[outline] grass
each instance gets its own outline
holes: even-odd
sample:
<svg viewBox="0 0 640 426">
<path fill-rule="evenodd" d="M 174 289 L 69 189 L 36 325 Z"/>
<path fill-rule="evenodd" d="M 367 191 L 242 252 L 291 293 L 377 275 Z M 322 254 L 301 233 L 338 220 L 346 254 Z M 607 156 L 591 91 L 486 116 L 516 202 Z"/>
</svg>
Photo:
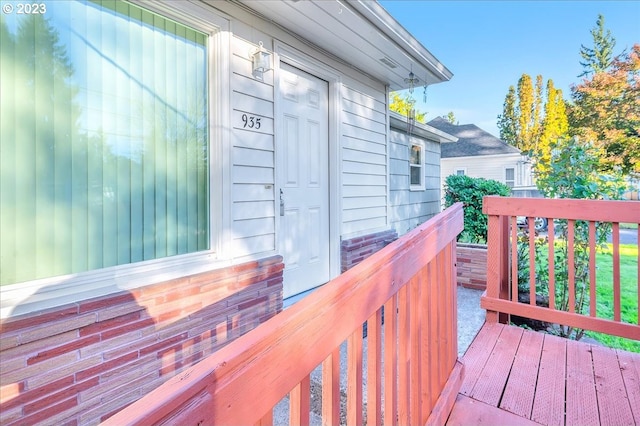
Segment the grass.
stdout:
<svg viewBox="0 0 640 426">
<path fill-rule="evenodd" d="M 620 245 L 621 320 L 633 324 L 638 324 L 638 292 L 637 277 L 638 245 Z M 611 245 L 608 250 L 597 254 L 596 261 L 597 268 L 596 275 L 596 308 L 598 317 L 613 319 L 613 259 Z M 640 342 L 609 335 L 588 331 L 585 334 L 607 346 L 640 353 Z"/>
</svg>

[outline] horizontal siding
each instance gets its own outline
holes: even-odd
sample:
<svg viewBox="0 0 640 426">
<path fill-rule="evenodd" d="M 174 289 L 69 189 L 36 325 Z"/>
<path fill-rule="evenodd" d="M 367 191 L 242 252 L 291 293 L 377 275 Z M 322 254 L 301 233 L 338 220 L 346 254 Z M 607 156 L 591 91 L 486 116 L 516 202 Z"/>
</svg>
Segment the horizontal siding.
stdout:
<svg viewBox="0 0 640 426">
<path fill-rule="evenodd" d="M 425 191 L 410 191 L 409 170 L 409 146 L 410 140 L 409 136 L 396 130 L 392 130 L 390 148 L 390 174 L 389 183 L 390 187 L 389 200 L 390 209 L 389 218 L 393 228 L 400 236 L 409 231 L 439 212 L 440 208 L 440 145 L 436 142 L 420 138 L 419 140 L 424 143 L 425 163 L 424 169 Z M 414 135 L 410 137 L 419 139 Z"/>
<path fill-rule="evenodd" d="M 450 175 L 455 173 L 455 168 L 466 168 L 468 177 L 482 177 L 488 179 L 493 179 L 504 183 L 504 167 L 510 167 L 517 168 L 518 161 L 520 160 L 520 155 L 515 156 L 495 157 L 486 157 L 480 156 L 472 158 L 467 157 L 463 158 L 448 158 L 442 160 L 442 176 L 445 178 Z"/>
<path fill-rule="evenodd" d="M 345 200 L 343 204 L 346 205 L 349 198 L 368 197 L 384 197 L 385 201 L 387 198 L 387 185 L 372 186 L 374 185 L 363 185 L 361 186 L 343 186 L 342 190 Z M 386 203 L 382 204 L 386 206 Z M 344 215 L 344 208 L 343 213 Z"/>
<path fill-rule="evenodd" d="M 342 110 L 341 137 L 342 207 L 342 236 L 364 234 L 374 230 L 387 228 L 388 171 L 386 105 L 384 87 L 377 92 L 368 87 L 366 91 L 355 84 L 344 84 L 341 89 L 341 104 Z"/>
<path fill-rule="evenodd" d="M 275 182 L 274 99 L 273 72 L 264 73 L 263 80 L 254 78 L 249 54 L 255 46 L 237 37 L 232 37 L 231 80 L 232 87 L 231 98 L 231 177 L 232 181 L 231 196 L 231 239 L 229 243 L 230 257 L 241 257 L 275 250 Z M 247 128 L 242 116 L 260 118 L 260 128 Z"/>
<path fill-rule="evenodd" d="M 343 147 L 354 151 L 367 152 L 379 154 L 386 155 L 386 147 L 384 135 L 377 135 L 379 136 L 378 140 L 374 141 L 365 139 L 360 139 L 359 137 L 355 137 L 344 135 L 343 140 Z"/>
<path fill-rule="evenodd" d="M 249 219 L 268 218 L 272 218 L 275 214 L 273 201 L 269 200 L 270 201 L 258 201 L 240 202 L 236 203 L 236 209 L 234 209 L 234 214 L 232 219 L 237 223 L 237 222 Z"/>
</svg>

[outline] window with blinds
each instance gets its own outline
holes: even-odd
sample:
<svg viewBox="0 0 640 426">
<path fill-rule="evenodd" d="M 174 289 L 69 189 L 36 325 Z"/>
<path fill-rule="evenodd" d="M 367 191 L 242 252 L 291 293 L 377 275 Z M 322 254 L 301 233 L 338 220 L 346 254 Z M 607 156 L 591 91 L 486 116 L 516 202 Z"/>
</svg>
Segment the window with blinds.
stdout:
<svg viewBox="0 0 640 426">
<path fill-rule="evenodd" d="M 4 285 L 205 250 L 209 248 L 209 172 L 207 35 L 124 1 L 81 2 L 56 0 L 40 2 L 44 7 L 39 14 L 5 14 L 0 23 L 0 82 L 2 87 L 0 125 L 0 284 Z"/>
</svg>

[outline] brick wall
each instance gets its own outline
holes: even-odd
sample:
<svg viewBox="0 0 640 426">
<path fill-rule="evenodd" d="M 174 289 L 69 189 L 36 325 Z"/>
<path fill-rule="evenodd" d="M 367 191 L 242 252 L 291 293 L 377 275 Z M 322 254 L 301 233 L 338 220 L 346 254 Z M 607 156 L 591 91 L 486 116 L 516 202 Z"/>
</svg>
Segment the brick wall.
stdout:
<svg viewBox="0 0 640 426">
<path fill-rule="evenodd" d="M 482 290 L 486 290 L 487 278 L 487 249 L 486 245 L 474 244 L 463 244 L 459 243 L 457 246 L 457 280 L 458 284 L 464 287 Z"/>
<path fill-rule="evenodd" d="M 195 363 L 282 310 L 282 257 L 275 257 L 173 280 L 125 292 L 72 304 L 57 309 L 3 321 L 0 326 L 0 422 L 3 426 L 40 423 L 63 425 L 96 424 L 138 399 L 174 375 Z"/>
<path fill-rule="evenodd" d="M 341 271 L 344 272 L 357 264 L 399 237 L 394 229 L 381 232 L 341 241 Z"/>
</svg>

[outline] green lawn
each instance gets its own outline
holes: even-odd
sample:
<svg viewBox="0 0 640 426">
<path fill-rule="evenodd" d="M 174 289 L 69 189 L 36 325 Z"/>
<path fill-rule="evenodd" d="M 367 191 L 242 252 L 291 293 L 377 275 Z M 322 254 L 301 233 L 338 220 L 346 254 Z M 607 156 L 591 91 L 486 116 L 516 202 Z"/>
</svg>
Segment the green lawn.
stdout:
<svg viewBox="0 0 640 426">
<path fill-rule="evenodd" d="M 638 245 L 620 245 L 621 301 L 621 319 L 625 322 L 638 324 L 638 290 L 637 279 Z M 599 253 L 596 258 L 597 269 L 596 276 L 597 287 L 596 291 L 597 317 L 613 318 L 613 266 L 612 253 L 611 249 L 603 253 Z M 634 352 L 640 352 L 640 342 L 634 340 L 621 338 L 593 332 L 586 332 L 587 335 L 610 347 L 619 348 Z"/>
</svg>

